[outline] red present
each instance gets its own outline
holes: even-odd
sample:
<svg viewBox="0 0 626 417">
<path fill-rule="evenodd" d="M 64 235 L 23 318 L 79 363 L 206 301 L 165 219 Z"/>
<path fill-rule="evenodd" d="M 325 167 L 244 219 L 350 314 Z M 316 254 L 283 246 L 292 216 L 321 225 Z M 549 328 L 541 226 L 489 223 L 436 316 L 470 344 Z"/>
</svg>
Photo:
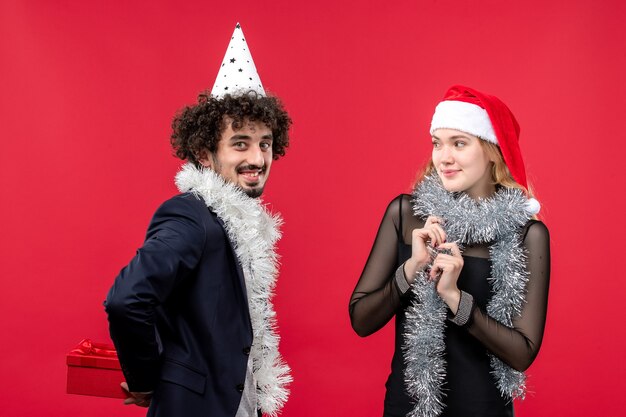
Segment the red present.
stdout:
<svg viewBox="0 0 626 417">
<path fill-rule="evenodd" d="M 84 339 L 80 344 L 67 355 L 68 372 L 67 377 L 67 393 L 102 397 L 123 398 L 127 397 L 120 386 L 121 382 L 125 381 L 114 346 L 109 344 L 95 343 L 88 339 Z"/>
</svg>

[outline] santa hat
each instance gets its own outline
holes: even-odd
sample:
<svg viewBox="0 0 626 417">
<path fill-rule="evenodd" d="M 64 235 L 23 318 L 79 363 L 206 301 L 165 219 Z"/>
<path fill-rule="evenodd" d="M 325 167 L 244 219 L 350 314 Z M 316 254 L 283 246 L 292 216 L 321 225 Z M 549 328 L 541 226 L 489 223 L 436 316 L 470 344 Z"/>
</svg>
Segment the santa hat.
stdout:
<svg viewBox="0 0 626 417">
<path fill-rule="evenodd" d="M 514 180 L 528 190 L 525 168 L 519 144 L 520 127 L 512 112 L 501 100 L 494 96 L 488 95 L 471 88 L 459 85 L 454 85 L 446 93 L 442 101 L 437 105 L 432 119 L 430 131 L 431 135 L 438 129 L 444 128 L 458 130 L 478 137 L 483 140 L 493 143 L 499 146 L 506 164 Z M 539 204 L 536 199 L 530 198 L 527 209 L 535 214 L 539 211 Z"/>
<path fill-rule="evenodd" d="M 237 23 L 227 49 L 222 63 L 210 95 L 220 99 L 227 94 L 233 95 L 244 94 L 252 90 L 261 96 L 266 96 L 266 94 L 257 71 L 249 48 L 242 30 L 241 25 Z"/>
</svg>

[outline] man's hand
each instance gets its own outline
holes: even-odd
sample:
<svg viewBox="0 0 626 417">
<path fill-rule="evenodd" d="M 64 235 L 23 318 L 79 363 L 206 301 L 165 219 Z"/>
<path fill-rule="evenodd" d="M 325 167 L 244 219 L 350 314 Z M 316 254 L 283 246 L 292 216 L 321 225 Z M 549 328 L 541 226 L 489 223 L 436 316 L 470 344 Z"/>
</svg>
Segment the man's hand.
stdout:
<svg viewBox="0 0 626 417">
<path fill-rule="evenodd" d="M 121 387 L 127 396 L 127 397 L 124 401 L 124 405 L 129 405 L 134 404 L 141 407 L 149 407 L 151 400 L 152 392 L 130 392 L 128 386 L 126 382 L 122 382 Z"/>
</svg>

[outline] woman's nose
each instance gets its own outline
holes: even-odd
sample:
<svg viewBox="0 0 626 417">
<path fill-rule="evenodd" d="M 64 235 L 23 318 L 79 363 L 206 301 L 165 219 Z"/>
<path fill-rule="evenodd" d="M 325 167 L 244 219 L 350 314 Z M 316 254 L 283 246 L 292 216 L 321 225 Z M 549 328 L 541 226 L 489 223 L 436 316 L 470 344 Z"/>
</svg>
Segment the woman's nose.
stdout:
<svg viewBox="0 0 626 417">
<path fill-rule="evenodd" d="M 453 162 L 453 154 L 451 149 L 447 146 L 443 146 L 441 150 L 440 158 L 442 163 L 449 163 Z"/>
</svg>

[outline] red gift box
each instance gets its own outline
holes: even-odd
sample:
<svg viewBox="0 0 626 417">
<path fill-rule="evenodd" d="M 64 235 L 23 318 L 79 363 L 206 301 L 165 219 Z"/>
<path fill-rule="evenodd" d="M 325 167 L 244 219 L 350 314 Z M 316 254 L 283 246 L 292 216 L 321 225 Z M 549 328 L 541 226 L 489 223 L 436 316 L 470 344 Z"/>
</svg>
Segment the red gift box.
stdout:
<svg viewBox="0 0 626 417">
<path fill-rule="evenodd" d="M 80 344 L 67 355 L 68 372 L 67 377 L 67 393 L 93 396 L 117 398 L 127 398 L 119 383 L 125 381 L 114 346 L 109 344 L 95 343 L 88 339 L 84 339 Z"/>
</svg>

